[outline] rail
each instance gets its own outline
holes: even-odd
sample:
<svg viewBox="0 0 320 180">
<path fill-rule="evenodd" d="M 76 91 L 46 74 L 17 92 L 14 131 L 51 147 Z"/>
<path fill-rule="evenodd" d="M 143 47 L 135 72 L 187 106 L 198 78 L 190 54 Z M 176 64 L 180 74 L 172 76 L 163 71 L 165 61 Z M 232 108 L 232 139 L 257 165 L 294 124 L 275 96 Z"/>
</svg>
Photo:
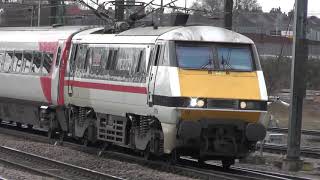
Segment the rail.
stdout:
<svg viewBox="0 0 320 180">
<path fill-rule="evenodd" d="M 320 131 L 314 130 L 307 130 L 303 129 L 302 131 L 301 129 L 301 133 L 305 135 L 316 136 L 320 136 Z M 288 128 L 268 128 L 268 131 L 272 132 L 283 133 L 288 133 Z"/>
<path fill-rule="evenodd" d="M 15 166 L 28 170 L 32 172 L 46 176 L 64 180 L 72 180 L 70 179 L 81 180 L 89 179 L 96 180 L 122 180 L 122 178 L 103 173 L 70 164 L 40 156 L 4 146 L 0 146 L 0 162 L 5 163 Z"/>
<path fill-rule="evenodd" d="M 81 151 L 92 154 L 99 154 L 103 157 L 137 163 L 148 167 L 154 169 L 158 170 L 182 175 L 194 178 L 207 179 L 219 179 L 224 180 L 247 179 L 251 180 L 270 179 L 279 179 L 283 180 L 287 179 L 302 180 L 308 180 L 305 178 L 301 178 L 299 177 L 282 174 L 256 170 L 252 169 L 248 169 L 237 167 L 233 167 L 229 170 L 223 169 L 220 165 L 210 164 L 206 164 L 200 167 L 196 160 L 186 159 L 182 158 L 183 162 L 176 165 L 171 165 L 167 162 L 160 160 L 153 161 L 147 160 L 135 154 L 130 154 L 116 150 L 117 151 L 110 150 L 101 152 L 99 148 L 93 147 L 85 147 L 81 145 L 70 142 L 63 142 L 63 146 L 64 146 Z M 15 130 L 0 128 L 1 133 L 7 134 L 19 137 L 29 138 L 35 140 L 44 142 L 48 142 L 48 138 L 42 135 L 37 135 Z"/>
<path fill-rule="evenodd" d="M 287 152 L 287 146 L 285 145 L 281 145 L 266 143 L 265 145 L 264 143 L 262 148 L 264 152 L 268 152 L 282 154 L 286 154 Z M 320 148 L 315 147 L 311 147 L 303 146 L 305 147 L 301 147 L 301 155 L 305 157 L 315 158 L 316 159 L 320 159 Z M 259 149 L 261 146 L 261 144 L 258 143 L 257 146 Z"/>
</svg>

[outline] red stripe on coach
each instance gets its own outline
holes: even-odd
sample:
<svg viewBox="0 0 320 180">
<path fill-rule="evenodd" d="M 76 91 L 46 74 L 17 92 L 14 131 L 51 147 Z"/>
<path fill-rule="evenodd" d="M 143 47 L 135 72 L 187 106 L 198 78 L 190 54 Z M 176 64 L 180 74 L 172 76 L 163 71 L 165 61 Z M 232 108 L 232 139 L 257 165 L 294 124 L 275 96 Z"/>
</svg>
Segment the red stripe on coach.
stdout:
<svg viewBox="0 0 320 180">
<path fill-rule="evenodd" d="M 58 101 L 58 105 L 63 105 L 64 103 L 64 78 L 67 66 L 67 62 L 70 50 L 72 37 L 73 37 L 75 33 L 68 37 L 68 38 L 65 43 L 65 46 L 62 54 L 59 71 L 59 85 L 58 98 L 57 103 Z"/>
<path fill-rule="evenodd" d="M 70 80 L 66 80 L 65 83 L 67 85 L 75 87 L 87 88 L 92 89 L 105 90 L 114 91 L 125 92 L 141 94 L 147 94 L 147 89 L 144 87 L 126 86 L 122 85 L 104 84 L 99 83 L 83 82 Z"/>
</svg>

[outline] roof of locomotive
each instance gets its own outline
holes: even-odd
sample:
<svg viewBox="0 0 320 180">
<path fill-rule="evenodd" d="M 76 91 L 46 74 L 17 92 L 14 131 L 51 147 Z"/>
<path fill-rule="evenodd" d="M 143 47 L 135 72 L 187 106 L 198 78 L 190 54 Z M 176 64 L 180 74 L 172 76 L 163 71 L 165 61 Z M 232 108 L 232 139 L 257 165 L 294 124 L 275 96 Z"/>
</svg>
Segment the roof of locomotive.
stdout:
<svg viewBox="0 0 320 180">
<path fill-rule="evenodd" d="M 73 38 L 79 41 L 77 42 L 86 43 L 144 43 L 146 44 L 153 43 L 157 40 L 191 41 L 213 42 L 236 43 L 240 43 L 253 44 L 253 41 L 247 37 L 238 33 L 222 28 L 218 27 L 208 26 L 175 26 L 173 27 L 159 27 L 156 29 L 152 27 L 141 27 L 135 28 L 122 32 L 118 34 L 104 34 L 98 33 L 102 28 L 91 29 L 81 32 Z"/>
<path fill-rule="evenodd" d="M 57 27 L 6 27 L 0 28 L 0 42 L 44 42 L 57 41 L 57 39 L 67 39 L 71 34 L 80 30 L 84 30 L 75 35 L 73 39 L 74 42 L 89 43 L 130 43 L 137 44 L 135 43 L 153 44 L 157 40 L 191 41 L 214 42 L 237 43 L 253 44 L 253 41 L 245 36 L 240 34 L 223 28 L 210 26 L 189 26 L 159 27 L 156 29 L 153 27 L 140 27 L 127 30 L 118 34 L 107 34 L 101 33 L 102 27 L 71 26 L 61 26 Z"/>
</svg>

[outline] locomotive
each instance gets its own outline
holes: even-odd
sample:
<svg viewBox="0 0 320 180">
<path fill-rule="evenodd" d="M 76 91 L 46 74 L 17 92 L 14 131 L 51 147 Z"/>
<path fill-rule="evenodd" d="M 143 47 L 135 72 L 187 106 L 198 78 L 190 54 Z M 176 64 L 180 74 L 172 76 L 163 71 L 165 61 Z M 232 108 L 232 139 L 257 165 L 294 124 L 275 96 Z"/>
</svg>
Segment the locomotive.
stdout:
<svg viewBox="0 0 320 180">
<path fill-rule="evenodd" d="M 266 130 L 261 122 L 266 114 L 268 98 L 263 74 L 254 42 L 241 34 L 218 27 L 204 26 L 140 27 L 131 29 L 118 33 L 107 33 L 103 27 L 62 26 L 60 27 L 14 28 L 0 28 L 0 120 L 15 122 L 19 127 L 23 124 L 47 130 L 49 138 L 58 133 L 62 136 L 68 135 L 86 143 L 98 141 L 141 151 L 146 155 L 169 156 L 174 161 L 180 156 L 192 156 L 202 162 L 210 159 L 221 160 L 224 167 L 228 167 L 233 164 L 235 159 L 246 157 L 255 147 L 257 141 L 264 139 Z"/>
</svg>

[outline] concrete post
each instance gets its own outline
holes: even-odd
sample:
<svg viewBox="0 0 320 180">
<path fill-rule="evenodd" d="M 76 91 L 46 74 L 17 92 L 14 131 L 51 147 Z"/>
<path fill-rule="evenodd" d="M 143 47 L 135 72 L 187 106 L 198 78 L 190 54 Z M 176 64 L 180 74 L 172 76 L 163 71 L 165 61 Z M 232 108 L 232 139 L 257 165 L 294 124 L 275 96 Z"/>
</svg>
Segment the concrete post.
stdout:
<svg viewBox="0 0 320 180">
<path fill-rule="evenodd" d="M 283 168 L 292 171 L 299 171 L 302 167 L 303 163 L 300 157 L 301 125 L 302 127 L 302 114 L 303 100 L 305 96 L 306 86 L 305 78 L 306 72 L 306 67 L 308 56 L 308 45 L 306 37 L 307 25 L 307 10 L 308 0 L 295 0 L 295 17 L 294 26 L 293 53 L 291 76 L 291 100 L 292 100 L 290 108 L 289 120 L 288 143 L 287 155 L 285 161 L 284 159 Z"/>
</svg>

